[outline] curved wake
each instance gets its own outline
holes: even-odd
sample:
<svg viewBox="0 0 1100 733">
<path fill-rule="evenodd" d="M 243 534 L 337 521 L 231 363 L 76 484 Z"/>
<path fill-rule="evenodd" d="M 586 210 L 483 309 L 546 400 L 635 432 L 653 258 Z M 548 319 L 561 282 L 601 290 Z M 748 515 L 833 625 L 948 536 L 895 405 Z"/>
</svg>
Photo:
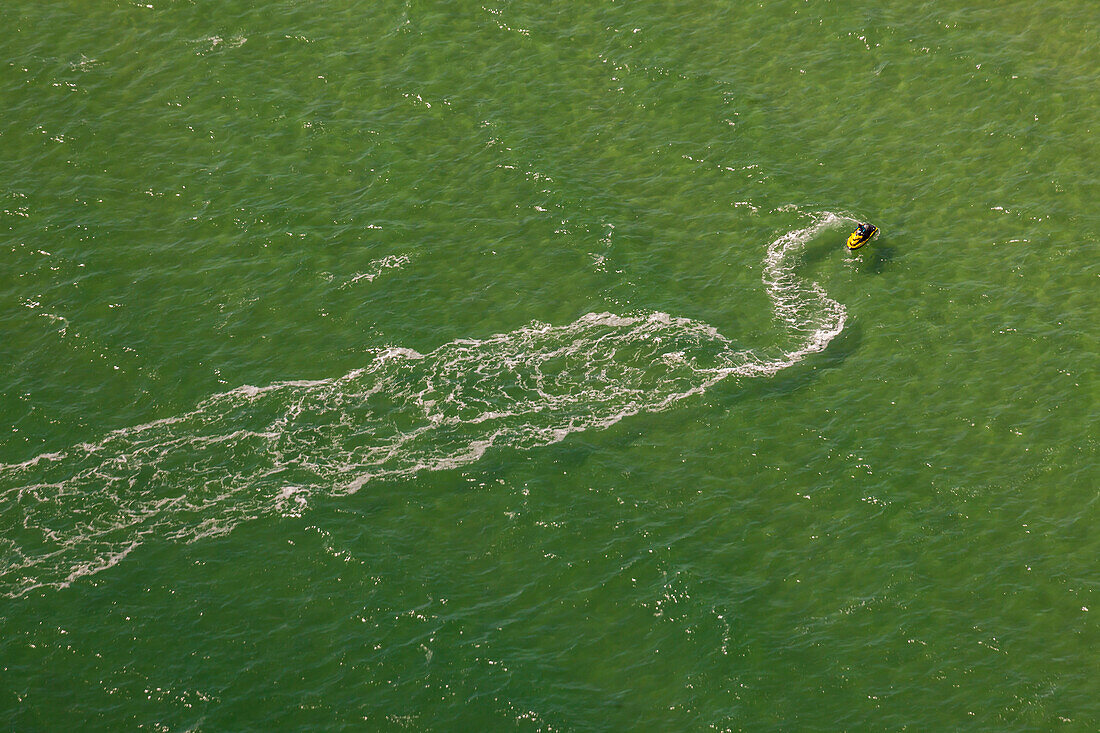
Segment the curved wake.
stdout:
<svg viewBox="0 0 1100 733">
<path fill-rule="evenodd" d="M 474 461 L 494 445 L 524 449 L 560 441 L 571 433 L 611 425 L 631 414 L 661 410 L 730 376 L 769 376 L 824 348 L 843 329 L 847 312 L 818 285 L 795 276 L 793 257 L 810 238 L 844 220 L 827 212 L 803 229 L 784 234 L 768 246 L 762 278 L 777 318 L 789 328 L 792 344 L 767 357 L 738 347 L 708 324 L 655 312 L 631 315 L 589 314 L 563 327 L 536 323 L 482 340 L 455 340 L 426 354 L 400 349 L 376 350 L 369 365 L 334 379 L 282 382 L 259 388 L 245 386 L 208 398 L 187 414 L 109 433 L 103 440 L 0 467 L 0 592 L 15 597 L 41 586 L 65 587 L 76 579 L 114 565 L 151 535 L 186 541 L 228 532 L 241 522 L 269 512 L 298 513 L 310 494 L 354 493 L 369 481 L 455 467 Z"/>
</svg>

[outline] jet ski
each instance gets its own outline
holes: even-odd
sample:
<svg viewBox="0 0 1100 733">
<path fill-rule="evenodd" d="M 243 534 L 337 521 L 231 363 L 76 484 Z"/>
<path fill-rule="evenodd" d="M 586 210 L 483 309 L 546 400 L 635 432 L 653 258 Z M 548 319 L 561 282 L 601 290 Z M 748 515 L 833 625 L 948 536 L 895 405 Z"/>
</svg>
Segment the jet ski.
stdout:
<svg viewBox="0 0 1100 733">
<path fill-rule="evenodd" d="M 853 251 L 860 248 L 878 234 L 878 228 L 869 223 L 861 223 L 853 233 L 848 238 L 846 244 L 848 250 Z"/>
</svg>

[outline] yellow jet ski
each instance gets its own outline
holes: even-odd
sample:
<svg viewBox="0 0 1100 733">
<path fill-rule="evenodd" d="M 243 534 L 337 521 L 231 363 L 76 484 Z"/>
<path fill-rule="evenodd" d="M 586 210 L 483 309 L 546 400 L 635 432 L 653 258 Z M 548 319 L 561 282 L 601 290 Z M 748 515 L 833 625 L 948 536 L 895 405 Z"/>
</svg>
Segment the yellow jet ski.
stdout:
<svg viewBox="0 0 1100 733">
<path fill-rule="evenodd" d="M 853 251 L 860 248 L 878 234 L 878 228 L 869 223 L 861 223 L 853 233 L 848 238 L 846 244 L 848 250 Z"/>
</svg>

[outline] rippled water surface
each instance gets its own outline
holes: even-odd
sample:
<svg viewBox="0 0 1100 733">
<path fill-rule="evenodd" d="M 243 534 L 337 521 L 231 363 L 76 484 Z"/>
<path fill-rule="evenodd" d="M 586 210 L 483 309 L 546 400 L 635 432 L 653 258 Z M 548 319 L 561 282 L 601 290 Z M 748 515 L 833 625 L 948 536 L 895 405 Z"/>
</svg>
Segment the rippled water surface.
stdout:
<svg viewBox="0 0 1100 733">
<path fill-rule="evenodd" d="M 1 7 L 0 424 L 0 712 L 13 729 L 809 730 L 1096 729 L 1100 724 L 1098 365 L 1100 198 L 1100 40 L 1092 1 L 1025 3 L 790 1 L 759 3 L 491 2 L 10 2 Z M 854 255 L 842 247 L 855 222 L 871 220 L 883 233 Z"/>
</svg>

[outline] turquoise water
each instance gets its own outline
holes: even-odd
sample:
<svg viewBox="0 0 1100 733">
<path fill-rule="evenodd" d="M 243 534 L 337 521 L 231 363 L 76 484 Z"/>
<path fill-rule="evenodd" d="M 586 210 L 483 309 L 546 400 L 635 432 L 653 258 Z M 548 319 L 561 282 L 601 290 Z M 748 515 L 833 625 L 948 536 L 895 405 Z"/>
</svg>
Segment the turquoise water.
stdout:
<svg viewBox="0 0 1100 733">
<path fill-rule="evenodd" d="M 0 711 L 12 729 L 813 730 L 1095 730 L 1100 724 L 1097 372 L 1100 55 L 1094 3 L 694 3 L 272 3 L 10 3 L 4 7 L 0 208 L 4 268 L 0 273 L 0 508 Z M 869 247 L 847 254 L 843 238 L 865 219 L 883 230 Z"/>
</svg>

